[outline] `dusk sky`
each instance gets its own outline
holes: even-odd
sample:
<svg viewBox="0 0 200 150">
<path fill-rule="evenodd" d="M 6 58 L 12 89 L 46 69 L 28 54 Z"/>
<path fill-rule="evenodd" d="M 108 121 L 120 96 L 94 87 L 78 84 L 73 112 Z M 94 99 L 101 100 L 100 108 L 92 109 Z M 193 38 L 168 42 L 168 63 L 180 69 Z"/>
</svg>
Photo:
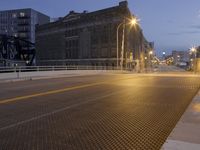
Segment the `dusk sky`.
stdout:
<svg viewBox="0 0 200 150">
<path fill-rule="evenodd" d="M 133 13 L 141 19 L 140 23 L 143 30 L 144 34 L 148 41 L 154 41 L 156 50 L 158 55 L 163 51 L 169 52 L 172 50 L 186 50 L 193 46 L 200 45 L 200 0 L 129 0 L 129 7 L 132 13 Z M 53 18 L 56 17 L 62 17 L 66 15 L 70 10 L 81 12 L 84 10 L 88 10 L 89 12 L 117 5 L 121 0 L 1 0 L 0 10 L 14 9 L 19 8 L 32 8 L 36 10 L 40 11 L 48 15 Z"/>
</svg>

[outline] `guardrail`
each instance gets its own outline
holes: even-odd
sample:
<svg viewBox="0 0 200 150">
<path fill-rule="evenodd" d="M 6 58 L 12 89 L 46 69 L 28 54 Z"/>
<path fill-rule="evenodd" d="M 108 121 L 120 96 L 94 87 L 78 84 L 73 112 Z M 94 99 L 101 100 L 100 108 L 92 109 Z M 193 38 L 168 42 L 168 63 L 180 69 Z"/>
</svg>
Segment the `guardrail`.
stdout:
<svg viewBox="0 0 200 150">
<path fill-rule="evenodd" d="M 118 72 L 118 70 L 116 67 L 108 66 L 18 66 L 14 67 L 0 67 L 0 83 L 9 80 L 20 80 L 27 79 L 29 80 L 35 78 L 45 78 L 61 76 L 70 76 L 94 74 L 98 73 L 113 72 Z"/>
<path fill-rule="evenodd" d="M 21 72 L 31 72 L 48 71 L 55 71 L 72 70 L 120 70 L 115 67 L 111 66 L 18 66 L 14 67 L 0 67 L 0 73 L 4 73 Z"/>
</svg>

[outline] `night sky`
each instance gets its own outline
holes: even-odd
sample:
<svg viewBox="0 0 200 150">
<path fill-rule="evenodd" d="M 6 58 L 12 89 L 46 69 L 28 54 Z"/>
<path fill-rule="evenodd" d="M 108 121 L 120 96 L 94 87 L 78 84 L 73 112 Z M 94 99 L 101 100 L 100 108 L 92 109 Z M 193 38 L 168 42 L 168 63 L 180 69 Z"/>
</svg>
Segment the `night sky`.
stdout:
<svg viewBox="0 0 200 150">
<path fill-rule="evenodd" d="M 163 51 L 167 51 L 168 53 L 172 50 L 186 50 L 193 46 L 197 46 L 200 45 L 200 0 L 129 0 L 129 7 L 132 12 L 141 19 L 140 23 L 143 30 L 144 34 L 148 41 L 154 41 L 156 50 L 158 55 Z M 84 10 L 88 10 L 89 12 L 113 6 L 117 5 L 121 0 L 1 0 L 0 10 L 14 9 L 19 8 L 32 8 L 36 10 L 40 11 L 48 15 L 53 18 L 56 17 L 62 17 L 66 15 L 70 10 L 81 12 Z"/>
</svg>

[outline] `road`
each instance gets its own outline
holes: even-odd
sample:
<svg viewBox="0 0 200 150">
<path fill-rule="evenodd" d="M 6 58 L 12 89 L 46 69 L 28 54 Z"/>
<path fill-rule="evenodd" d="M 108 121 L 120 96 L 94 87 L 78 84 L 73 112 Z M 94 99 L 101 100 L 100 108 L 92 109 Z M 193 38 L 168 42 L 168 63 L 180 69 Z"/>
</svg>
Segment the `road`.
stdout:
<svg viewBox="0 0 200 150">
<path fill-rule="evenodd" d="M 158 68 L 155 68 L 151 70 L 154 72 L 159 72 L 157 73 L 166 72 L 164 73 L 172 72 L 181 73 L 185 73 L 183 74 L 187 73 L 185 70 L 179 67 L 174 66 L 170 65 L 162 64 L 164 65 L 159 65 Z"/>
<path fill-rule="evenodd" d="M 77 77 L 46 79 L 5 83 L 0 83 L 0 150 L 54 150 L 101 149 L 160 149 L 163 144 L 192 99 L 198 91 L 200 78 L 188 76 L 175 76 L 163 75 L 161 76 L 147 75 L 117 74 L 115 75 L 96 75 Z"/>
</svg>

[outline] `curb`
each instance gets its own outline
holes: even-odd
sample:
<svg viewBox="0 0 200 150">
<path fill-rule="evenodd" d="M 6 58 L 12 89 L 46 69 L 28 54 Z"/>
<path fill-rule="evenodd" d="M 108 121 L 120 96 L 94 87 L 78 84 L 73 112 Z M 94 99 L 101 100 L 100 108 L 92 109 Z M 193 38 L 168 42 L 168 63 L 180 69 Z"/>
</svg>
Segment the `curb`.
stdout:
<svg viewBox="0 0 200 150">
<path fill-rule="evenodd" d="M 182 116 L 173 130 L 162 147 L 161 149 L 164 150 L 200 150 L 200 89 Z"/>
</svg>

